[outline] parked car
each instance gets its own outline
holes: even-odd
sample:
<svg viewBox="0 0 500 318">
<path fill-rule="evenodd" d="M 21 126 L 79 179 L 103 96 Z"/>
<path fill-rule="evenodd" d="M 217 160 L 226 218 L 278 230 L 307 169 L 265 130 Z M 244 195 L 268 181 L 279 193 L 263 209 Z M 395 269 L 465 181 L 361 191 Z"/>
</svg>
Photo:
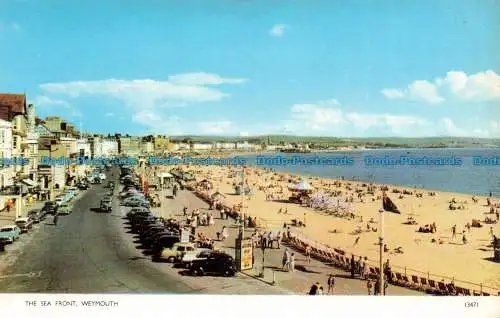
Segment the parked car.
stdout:
<svg viewBox="0 0 500 318">
<path fill-rule="evenodd" d="M 231 256 L 223 253 L 211 253 L 208 258 L 204 259 L 196 260 L 192 261 L 190 268 L 190 273 L 195 276 L 201 276 L 207 274 L 211 274 L 227 276 L 234 276 L 237 270 L 234 260 Z"/>
<path fill-rule="evenodd" d="M 106 177 L 105 173 L 101 173 L 103 172 L 99 173 L 98 177 L 102 180 L 105 180 L 106 178 Z"/>
<path fill-rule="evenodd" d="M 57 213 L 58 205 L 55 201 L 47 201 L 49 202 L 45 202 L 45 204 L 42 210 L 45 214 L 49 214 L 53 215 Z"/>
<path fill-rule="evenodd" d="M 16 240 L 19 239 L 20 233 L 21 235 L 21 230 L 17 225 L 13 224 L 14 225 L 8 225 L 0 227 L 0 240 L 4 241 L 8 243 L 12 243 Z"/>
<path fill-rule="evenodd" d="M 147 215 L 151 214 L 151 212 L 148 208 L 142 207 L 135 207 L 137 208 L 132 208 L 128 213 L 127 211 L 126 217 L 130 219 L 134 217 L 134 216 L 143 215 Z"/>
<path fill-rule="evenodd" d="M 168 233 L 166 234 L 158 234 L 151 245 L 152 255 L 153 255 L 153 259 L 155 259 L 160 256 L 161 252 L 166 248 L 171 248 L 175 244 L 180 242 L 180 238 L 179 235 L 172 235 Z"/>
<path fill-rule="evenodd" d="M 88 188 L 88 183 L 84 181 L 81 181 L 76 184 L 76 185 L 78 189 L 83 190 L 87 190 Z"/>
<path fill-rule="evenodd" d="M 68 215 L 72 213 L 73 207 L 71 204 L 67 203 L 64 203 L 58 207 L 57 213 L 60 215 Z"/>
<path fill-rule="evenodd" d="M 112 212 L 112 205 L 110 200 L 108 200 L 102 199 L 100 203 L 100 211 L 110 213 Z"/>
<path fill-rule="evenodd" d="M 132 207 L 143 207 L 150 208 L 150 206 L 149 202 L 136 198 L 129 198 L 131 199 L 124 200 L 122 204 L 125 206 Z"/>
<path fill-rule="evenodd" d="M 32 210 L 28 212 L 28 217 L 30 217 L 32 219 L 33 223 L 39 223 L 45 217 L 45 213 L 42 212 L 42 210 Z"/>
<path fill-rule="evenodd" d="M 196 248 L 194 244 L 192 243 L 182 243 L 178 242 L 180 243 L 176 243 L 170 248 L 164 248 L 159 255 L 155 258 L 158 260 L 166 260 L 169 262 L 173 263 L 173 262 L 181 260 L 185 253 L 194 251 Z"/>
<path fill-rule="evenodd" d="M 33 223 L 34 223 L 32 218 L 28 217 L 23 217 L 21 218 L 17 218 L 15 221 L 15 223 L 19 228 L 22 234 L 23 233 L 27 233 L 32 227 Z"/>
<path fill-rule="evenodd" d="M 185 253 L 181 260 L 182 265 L 186 268 L 190 268 L 193 261 L 207 259 L 213 251 L 209 249 L 202 249 L 198 248 L 193 251 L 189 251 Z"/>
</svg>

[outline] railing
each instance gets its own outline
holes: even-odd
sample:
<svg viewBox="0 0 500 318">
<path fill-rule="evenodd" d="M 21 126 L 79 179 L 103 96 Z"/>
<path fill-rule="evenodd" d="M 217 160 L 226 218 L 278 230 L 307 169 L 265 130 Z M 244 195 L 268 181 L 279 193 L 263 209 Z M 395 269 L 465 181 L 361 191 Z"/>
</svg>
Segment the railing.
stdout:
<svg viewBox="0 0 500 318">
<path fill-rule="evenodd" d="M 443 292 L 448 294 L 445 287 L 452 283 L 455 290 L 460 294 L 468 296 L 479 296 L 500 295 L 500 289 L 482 284 L 464 280 L 457 279 L 454 277 L 444 276 L 416 270 L 408 267 L 404 267 L 391 264 L 391 272 L 395 277 L 398 273 L 402 279 L 396 278 L 397 282 L 404 287 L 430 292 Z M 293 233 L 291 234 L 294 239 L 290 241 L 296 248 L 301 249 L 304 245 L 308 245 L 317 250 L 320 258 L 326 259 L 345 269 L 349 269 L 350 265 L 350 259 L 346 255 L 353 255 L 356 261 L 361 257 L 363 261 L 365 256 L 347 253 L 338 248 L 333 248 L 310 239 L 299 233 Z M 375 271 L 375 274 L 380 271 L 378 260 L 367 259 L 367 265 Z M 443 283 L 444 290 L 438 286 Z M 297 241 L 301 242 L 298 245 L 293 243 Z M 334 259 L 327 259 L 331 257 L 332 255 Z"/>
</svg>

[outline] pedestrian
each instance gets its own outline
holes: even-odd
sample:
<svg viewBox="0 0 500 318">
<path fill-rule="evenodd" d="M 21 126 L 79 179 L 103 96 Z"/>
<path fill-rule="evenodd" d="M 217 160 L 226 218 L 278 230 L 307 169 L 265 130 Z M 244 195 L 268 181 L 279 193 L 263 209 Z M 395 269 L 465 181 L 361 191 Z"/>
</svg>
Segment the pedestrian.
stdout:
<svg viewBox="0 0 500 318">
<path fill-rule="evenodd" d="M 368 279 L 367 281 L 367 285 L 366 285 L 368 293 L 368 295 L 372 295 L 372 292 L 373 284 L 371 279 Z"/>
<path fill-rule="evenodd" d="M 283 270 L 286 270 L 287 266 L 289 262 L 289 253 L 288 248 L 286 248 L 283 255 L 282 260 L 282 266 Z"/>
<path fill-rule="evenodd" d="M 305 248 L 306 260 L 309 264 L 311 261 L 311 249 L 310 245 L 307 245 Z"/>
<path fill-rule="evenodd" d="M 378 276 L 375 282 L 374 287 L 374 295 L 380 295 L 380 277 Z"/>
<path fill-rule="evenodd" d="M 386 263 L 384 265 L 384 274 L 387 279 L 392 283 L 392 271 L 389 263 L 389 259 L 387 259 Z"/>
<path fill-rule="evenodd" d="M 290 268 L 291 272 L 294 272 L 295 270 L 295 255 L 293 252 L 290 257 Z"/>
<path fill-rule="evenodd" d="M 330 274 L 327 282 L 328 290 L 328 294 L 333 294 L 334 291 L 335 279 L 333 274 Z"/>
<path fill-rule="evenodd" d="M 384 291 L 383 295 L 386 295 L 386 291 L 388 287 L 388 283 L 387 279 L 384 280 L 384 284 L 383 291 Z"/>
<path fill-rule="evenodd" d="M 354 257 L 354 255 L 352 255 L 350 263 L 351 278 L 354 278 L 355 276 L 355 269 L 356 265 Z"/>
<path fill-rule="evenodd" d="M 452 228 L 452 239 L 454 239 L 456 235 L 456 226 L 455 224 Z"/>
</svg>

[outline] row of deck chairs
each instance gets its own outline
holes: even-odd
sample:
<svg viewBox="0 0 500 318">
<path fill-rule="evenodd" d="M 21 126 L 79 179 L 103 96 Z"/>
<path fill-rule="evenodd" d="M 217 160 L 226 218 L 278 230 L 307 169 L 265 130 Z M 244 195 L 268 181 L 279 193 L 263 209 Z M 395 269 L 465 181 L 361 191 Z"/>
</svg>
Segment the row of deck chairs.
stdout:
<svg viewBox="0 0 500 318">
<path fill-rule="evenodd" d="M 438 282 L 434 280 L 414 275 L 409 276 L 402 273 L 393 271 L 391 274 L 392 284 L 403 287 L 421 291 L 429 294 L 449 296 L 490 296 L 491 294 L 457 286 L 452 283 L 446 283 L 443 281 Z M 349 257 L 333 252 L 327 252 L 311 246 L 311 257 L 347 271 L 350 271 L 350 261 Z M 288 239 L 288 243 L 295 247 L 299 252 L 304 252 L 308 244 L 293 236 Z M 380 273 L 379 267 L 369 266 L 369 277 L 373 279 L 377 278 Z M 500 292 L 498 294 L 500 297 Z"/>
</svg>

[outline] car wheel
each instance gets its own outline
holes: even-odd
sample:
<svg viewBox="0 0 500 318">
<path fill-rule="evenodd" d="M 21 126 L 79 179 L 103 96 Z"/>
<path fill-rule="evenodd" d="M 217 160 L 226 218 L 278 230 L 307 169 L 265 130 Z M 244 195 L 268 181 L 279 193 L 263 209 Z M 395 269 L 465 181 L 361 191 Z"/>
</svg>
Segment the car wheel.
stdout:
<svg viewBox="0 0 500 318">
<path fill-rule="evenodd" d="M 168 257 L 167 261 L 171 263 L 174 263 L 175 261 L 175 257 L 171 256 L 172 257 Z"/>
<path fill-rule="evenodd" d="M 225 270 L 223 274 L 224 274 L 225 277 L 229 277 L 234 276 L 234 272 L 233 272 L 230 270 Z"/>
<path fill-rule="evenodd" d="M 193 271 L 196 277 L 197 276 L 202 276 L 204 275 L 204 271 L 202 267 L 198 267 L 197 269 L 193 269 L 195 270 Z"/>
</svg>

